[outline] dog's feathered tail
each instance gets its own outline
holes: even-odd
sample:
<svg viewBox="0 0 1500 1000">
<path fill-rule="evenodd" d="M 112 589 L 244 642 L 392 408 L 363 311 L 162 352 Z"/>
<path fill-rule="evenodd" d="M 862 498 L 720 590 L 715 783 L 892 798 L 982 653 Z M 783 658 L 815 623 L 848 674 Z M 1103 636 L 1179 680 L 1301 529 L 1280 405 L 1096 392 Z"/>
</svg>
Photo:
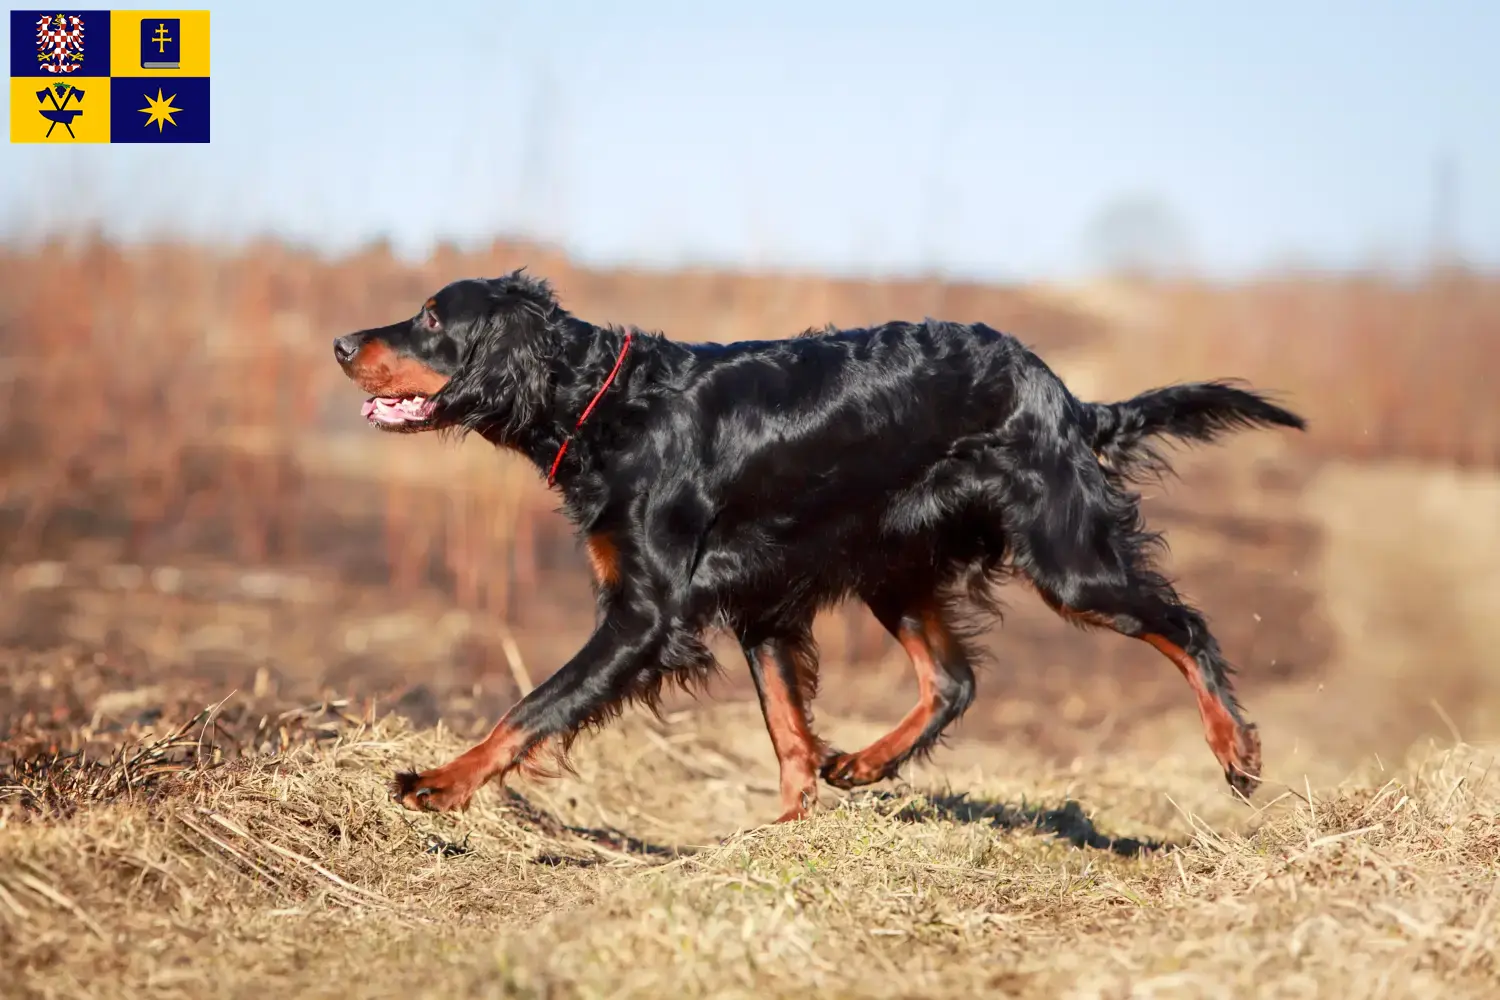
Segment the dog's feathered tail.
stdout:
<svg viewBox="0 0 1500 1000">
<path fill-rule="evenodd" d="M 1248 389 L 1239 388 L 1227 379 L 1207 382 L 1182 384 L 1149 390 L 1123 402 L 1085 404 L 1094 421 L 1091 446 L 1102 462 L 1111 470 L 1130 480 L 1169 472 L 1167 460 L 1152 445 L 1151 438 L 1168 437 L 1191 443 L 1211 443 L 1227 432 L 1258 427 L 1279 426 L 1304 430 L 1307 424 L 1302 417 L 1269 401 L 1266 397 Z"/>
</svg>

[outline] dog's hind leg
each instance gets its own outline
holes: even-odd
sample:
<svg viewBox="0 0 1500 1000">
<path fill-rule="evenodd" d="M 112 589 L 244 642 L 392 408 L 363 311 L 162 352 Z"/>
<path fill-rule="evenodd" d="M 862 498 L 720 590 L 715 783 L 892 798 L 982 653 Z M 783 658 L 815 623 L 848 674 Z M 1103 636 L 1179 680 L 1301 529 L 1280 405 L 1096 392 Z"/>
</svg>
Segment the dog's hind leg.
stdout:
<svg viewBox="0 0 1500 1000">
<path fill-rule="evenodd" d="M 829 751 L 811 729 L 810 704 L 816 690 L 818 664 L 809 636 L 783 637 L 742 639 L 743 647 L 757 691 L 765 721 L 780 768 L 780 792 L 783 811 L 777 823 L 803 819 L 817 800 L 817 768 Z"/>
<path fill-rule="evenodd" d="M 904 607 L 877 598 L 868 602 L 876 616 L 906 650 L 917 675 L 920 701 L 892 731 L 856 753 L 832 755 L 821 767 L 821 776 L 832 786 L 845 789 L 871 784 L 895 775 L 906 761 L 930 748 L 944 732 L 971 705 L 975 690 L 975 678 L 969 657 L 937 601 L 929 599 Z"/>
<path fill-rule="evenodd" d="M 1228 784 L 1246 797 L 1252 794 L 1261 771 L 1261 747 L 1257 726 L 1245 720 L 1232 688 L 1231 670 L 1201 614 L 1159 584 L 1134 581 L 1121 587 L 1092 588 L 1076 592 L 1065 601 L 1051 581 L 1036 579 L 1037 587 L 1046 602 L 1065 618 L 1083 626 L 1102 626 L 1147 643 L 1165 655 L 1178 669 L 1193 690 L 1208 745 L 1223 768 Z"/>
<path fill-rule="evenodd" d="M 1147 550 L 1158 540 L 1140 524 L 1137 498 L 1112 484 L 1093 461 L 1070 461 L 1056 454 L 1051 462 L 1030 454 L 1024 474 L 1011 478 L 1015 494 L 1005 512 L 1016 543 L 1016 564 L 1034 584 L 1046 603 L 1070 622 L 1087 627 L 1104 627 L 1152 645 L 1173 663 L 1192 687 L 1210 748 L 1222 766 L 1228 783 L 1246 797 L 1252 792 L 1261 772 L 1261 748 L 1257 727 L 1245 720 L 1233 691 L 1230 668 L 1201 613 L 1183 601 L 1166 578 L 1154 569 Z"/>
</svg>

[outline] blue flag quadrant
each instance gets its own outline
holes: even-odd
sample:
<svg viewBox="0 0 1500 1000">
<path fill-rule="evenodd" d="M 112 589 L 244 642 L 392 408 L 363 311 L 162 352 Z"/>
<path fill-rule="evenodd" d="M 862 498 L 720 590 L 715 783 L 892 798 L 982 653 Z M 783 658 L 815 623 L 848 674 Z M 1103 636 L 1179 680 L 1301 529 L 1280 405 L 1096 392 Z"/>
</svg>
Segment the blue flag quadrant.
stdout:
<svg viewBox="0 0 1500 1000">
<path fill-rule="evenodd" d="M 210 80 L 206 77 L 168 77 L 132 76 L 111 78 L 110 120 L 110 142 L 115 143 L 206 143 L 210 141 Z"/>
<path fill-rule="evenodd" d="M 10 14 L 10 76 L 70 81 L 83 77 L 106 77 L 110 75 L 111 51 L 111 11 L 26 11 L 12 10 Z"/>
</svg>

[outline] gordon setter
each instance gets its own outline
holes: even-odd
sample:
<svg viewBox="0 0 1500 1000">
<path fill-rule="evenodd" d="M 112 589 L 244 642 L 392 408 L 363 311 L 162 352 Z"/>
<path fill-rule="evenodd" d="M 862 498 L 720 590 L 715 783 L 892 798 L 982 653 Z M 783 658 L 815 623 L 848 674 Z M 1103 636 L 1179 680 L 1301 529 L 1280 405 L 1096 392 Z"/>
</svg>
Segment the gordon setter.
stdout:
<svg viewBox="0 0 1500 1000">
<path fill-rule="evenodd" d="M 514 770 L 543 775 L 542 747 L 563 756 L 580 730 L 603 724 L 634 699 L 654 705 L 665 682 L 699 686 L 716 667 L 703 637 L 713 627 L 735 635 L 748 662 L 780 769 L 781 821 L 803 818 L 816 800 L 817 778 L 844 790 L 892 777 L 914 755 L 927 752 L 974 698 L 975 613 L 995 610 L 993 588 L 1009 576 L 1021 576 L 1064 619 L 1148 642 L 1175 664 L 1195 694 L 1207 741 L 1233 789 L 1247 796 L 1260 778 L 1260 740 L 1232 693 L 1231 670 L 1201 614 L 1182 600 L 1151 561 L 1160 536 L 1145 529 L 1130 483 L 1168 469 L 1153 438 L 1205 443 L 1230 430 L 1257 426 L 1306 427 L 1302 418 L 1226 381 L 1174 385 L 1105 405 L 1082 401 L 1022 342 L 981 324 L 891 322 L 868 329 L 810 331 L 788 339 L 718 345 L 675 342 L 655 333 L 585 322 L 562 308 L 549 285 L 520 271 L 494 279 L 457 280 L 436 292 L 412 318 L 336 338 L 334 357 L 365 393 L 364 416 L 381 430 L 473 432 L 528 459 L 561 494 L 562 510 L 583 538 L 597 594 L 596 629 L 575 655 L 511 709 L 484 740 L 440 768 L 396 775 L 391 795 L 409 809 L 463 809 L 479 787 Z M 816 612 L 850 597 L 862 600 L 905 649 L 919 679 L 920 701 L 891 732 L 855 753 L 838 752 L 814 733 L 810 711 L 819 676 L 812 627 Z"/>
</svg>

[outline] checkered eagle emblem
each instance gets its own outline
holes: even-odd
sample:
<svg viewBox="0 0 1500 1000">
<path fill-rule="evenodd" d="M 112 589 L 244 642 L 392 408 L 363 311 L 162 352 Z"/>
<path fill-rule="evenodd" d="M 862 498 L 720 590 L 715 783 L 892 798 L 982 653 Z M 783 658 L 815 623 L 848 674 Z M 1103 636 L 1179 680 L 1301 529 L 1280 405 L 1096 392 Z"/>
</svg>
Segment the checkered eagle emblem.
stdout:
<svg viewBox="0 0 1500 1000">
<path fill-rule="evenodd" d="M 41 69 L 54 74 L 66 74 L 75 71 L 83 61 L 83 39 L 84 27 L 82 18 L 75 15 L 56 14 L 39 18 L 37 22 L 37 37 L 38 61 Z"/>
</svg>

